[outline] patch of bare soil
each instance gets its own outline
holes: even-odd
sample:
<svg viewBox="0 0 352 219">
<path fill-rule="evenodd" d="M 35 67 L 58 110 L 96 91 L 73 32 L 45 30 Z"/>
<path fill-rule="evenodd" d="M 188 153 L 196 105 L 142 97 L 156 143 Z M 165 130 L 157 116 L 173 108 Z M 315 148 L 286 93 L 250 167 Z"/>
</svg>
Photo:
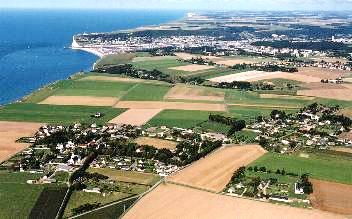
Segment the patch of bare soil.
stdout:
<svg viewBox="0 0 352 219">
<path fill-rule="evenodd" d="M 168 149 L 175 149 L 177 145 L 177 142 L 161 139 L 156 138 L 144 137 L 140 137 L 135 140 L 135 144 L 136 143 L 139 145 L 146 145 L 153 146 L 159 149 L 165 148 Z"/>
<path fill-rule="evenodd" d="M 201 87 L 195 87 L 180 85 L 176 85 L 178 86 L 175 86 L 167 93 L 165 97 L 166 99 L 175 100 L 193 100 L 214 101 L 224 101 L 224 96 L 225 96 L 224 92 L 216 91 L 212 91 L 209 89 Z"/>
<path fill-rule="evenodd" d="M 198 190 L 168 183 L 160 184 L 160 185 L 137 202 L 122 218 L 127 219 L 143 218 L 156 219 L 194 218 L 211 219 L 217 218 L 228 219 L 232 218 L 259 219 L 295 219 L 299 218 L 320 219 L 338 219 L 343 218 L 343 216 L 318 210 L 313 210 L 291 207 L 283 205 L 277 205 L 269 203 L 232 197 Z"/>
<path fill-rule="evenodd" d="M 163 110 L 161 109 L 130 109 L 125 112 L 121 114 L 115 118 L 109 121 L 109 123 L 118 124 L 126 124 L 138 126 L 144 125 L 146 123 Z"/>
<path fill-rule="evenodd" d="M 196 162 L 190 166 L 182 170 L 175 175 L 168 177 L 168 181 L 174 182 L 211 191 L 218 192 L 223 190 L 230 180 L 235 170 L 242 166 L 245 166 L 250 163 L 262 156 L 266 152 L 263 148 L 258 145 L 248 145 L 244 146 L 228 146 L 221 149 L 208 156 L 207 157 Z"/>
<path fill-rule="evenodd" d="M 312 203 L 313 207 L 321 210 L 328 211 L 336 213 L 348 215 L 352 216 L 352 204 L 351 200 L 352 194 L 352 186 L 350 185 L 343 184 L 312 179 L 311 181 L 313 184 L 313 193 L 310 198 Z"/>
<path fill-rule="evenodd" d="M 17 122 L 4 122 L 0 121 L 0 162 L 2 162 L 8 159 L 12 156 L 28 147 L 29 145 L 30 144 L 16 143 L 16 142 L 19 138 L 24 137 L 32 137 L 38 129 L 44 125 L 44 124 L 37 123 Z"/>
</svg>

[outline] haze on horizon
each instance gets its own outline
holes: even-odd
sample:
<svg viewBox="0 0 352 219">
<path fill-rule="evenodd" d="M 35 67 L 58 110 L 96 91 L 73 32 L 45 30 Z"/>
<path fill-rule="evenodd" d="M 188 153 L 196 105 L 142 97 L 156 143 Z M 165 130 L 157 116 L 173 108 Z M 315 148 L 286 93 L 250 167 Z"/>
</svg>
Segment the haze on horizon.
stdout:
<svg viewBox="0 0 352 219">
<path fill-rule="evenodd" d="M 130 1 L 122 0 L 50 0 L 46 1 L 40 0 L 0 0 L 0 8 L 41 8 L 60 9 L 58 8 L 73 9 L 172 9 L 195 10 L 252 10 L 256 11 L 267 10 L 297 10 L 314 11 L 318 10 L 329 11 L 341 11 L 352 10 L 352 0 L 128 0 Z"/>
</svg>

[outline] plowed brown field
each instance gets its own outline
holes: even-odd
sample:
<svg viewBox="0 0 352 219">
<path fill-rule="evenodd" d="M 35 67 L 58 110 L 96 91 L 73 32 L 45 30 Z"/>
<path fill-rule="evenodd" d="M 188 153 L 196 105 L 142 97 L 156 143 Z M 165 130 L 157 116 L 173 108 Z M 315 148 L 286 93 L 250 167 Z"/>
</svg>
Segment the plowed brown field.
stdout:
<svg viewBox="0 0 352 219">
<path fill-rule="evenodd" d="M 0 162 L 2 162 L 8 159 L 20 151 L 28 147 L 29 145 L 30 144 L 16 143 L 16 142 L 19 138 L 24 137 L 30 137 L 35 134 L 35 133 L 40 127 L 44 125 L 45 124 L 36 123 L 14 122 L 0 122 Z"/>
<path fill-rule="evenodd" d="M 123 217 L 125 219 L 145 218 L 152 219 L 179 219 L 184 218 L 191 219 L 195 218 L 210 219 L 218 218 L 225 219 L 243 219 L 311 219 L 338 219 L 343 218 L 342 216 L 318 210 L 311 210 L 291 207 L 283 205 L 277 205 L 264 202 L 238 198 L 216 194 L 176 185 L 166 183 L 159 186 L 136 203 Z"/>
<path fill-rule="evenodd" d="M 331 182 L 316 180 L 310 180 L 313 184 L 313 194 L 311 195 L 311 199 L 313 207 L 319 209 L 336 213 L 344 214 L 352 216 L 352 185 L 348 185 Z"/>
<path fill-rule="evenodd" d="M 255 160 L 267 152 L 258 145 L 247 145 L 245 146 L 228 146 L 221 149 L 215 152 L 207 157 L 196 162 L 190 166 L 184 169 L 172 176 L 168 177 L 168 181 L 182 184 L 215 192 L 219 192 L 223 190 L 230 180 L 235 170 L 242 166 L 245 166 Z"/>
</svg>

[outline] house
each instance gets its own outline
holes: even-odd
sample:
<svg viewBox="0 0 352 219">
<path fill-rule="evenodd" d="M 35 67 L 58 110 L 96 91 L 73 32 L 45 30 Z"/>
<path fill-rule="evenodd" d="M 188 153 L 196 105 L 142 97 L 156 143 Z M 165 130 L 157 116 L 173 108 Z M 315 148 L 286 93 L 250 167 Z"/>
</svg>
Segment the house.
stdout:
<svg viewBox="0 0 352 219">
<path fill-rule="evenodd" d="M 100 194 L 101 192 L 100 193 L 100 188 L 93 188 L 91 189 L 83 189 L 84 192 L 91 193 L 95 193 Z"/>
<path fill-rule="evenodd" d="M 295 194 L 304 194 L 303 188 L 299 187 L 299 184 L 296 182 L 294 185 Z"/>
<path fill-rule="evenodd" d="M 59 164 L 58 166 L 57 164 L 56 171 L 70 172 L 73 171 L 74 168 L 73 167 L 66 164 Z"/>
</svg>

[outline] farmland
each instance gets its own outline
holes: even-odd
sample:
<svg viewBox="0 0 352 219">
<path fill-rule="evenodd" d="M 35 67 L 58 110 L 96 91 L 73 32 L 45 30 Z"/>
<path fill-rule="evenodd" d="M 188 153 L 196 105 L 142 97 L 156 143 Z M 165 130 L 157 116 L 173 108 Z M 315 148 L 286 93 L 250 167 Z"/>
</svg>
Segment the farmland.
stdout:
<svg viewBox="0 0 352 219">
<path fill-rule="evenodd" d="M 36 122 L 52 124 L 59 124 L 64 125 L 71 124 L 75 122 L 86 123 L 94 123 L 103 124 L 120 114 L 125 110 L 112 108 L 100 107 L 76 106 L 60 106 L 50 105 L 28 104 L 19 104 L 11 104 L 0 108 L 0 121 L 15 121 Z M 102 118 L 90 118 L 97 112 L 101 112 L 105 114 Z"/>
<path fill-rule="evenodd" d="M 118 99 L 113 97 L 103 97 L 83 96 L 51 96 L 38 104 L 57 105 L 62 105 L 73 106 L 77 105 L 86 106 L 112 106 L 117 103 Z"/>
<path fill-rule="evenodd" d="M 43 190 L 40 194 L 37 200 L 37 201 L 32 209 L 30 214 L 29 217 L 30 219 L 43 218 L 56 218 L 56 216 L 60 208 L 65 196 L 67 189 L 67 187 L 47 187 L 43 189 Z"/>
<path fill-rule="evenodd" d="M 135 140 L 135 142 L 139 145 L 147 145 L 155 147 L 159 149 L 165 148 L 170 149 L 175 149 L 177 145 L 177 143 L 175 142 L 161 139 L 145 137 L 141 137 Z"/>
<path fill-rule="evenodd" d="M 0 205 L 2 210 L 0 212 L 0 218 L 15 218 L 24 219 L 28 217 L 37 200 L 41 193 L 45 186 L 39 185 L 32 185 L 26 184 L 26 181 L 41 176 L 37 174 L 21 173 L 10 173 L 6 171 L 0 171 Z"/>
<path fill-rule="evenodd" d="M 13 122 L 0 122 L 0 164 L 3 160 L 4 161 L 17 153 L 22 150 L 26 148 L 30 144 L 16 143 L 16 142 L 19 138 L 24 137 L 32 136 L 38 128 L 39 128 L 44 124 L 38 123 Z"/>
<path fill-rule="evenodd" d="M 130 62 L 138 55 L 133 53 L 129 53 L 127 54 L 117 54 L 109 55 L 105 56 L 97 61 L 94 67 L 97 68 L 99 68 L 108 65 L 112 65 L 125 64 Z"/>
<path fill-rule="evenodd" d="M 194 86 L 176 85 L 166 94 L 165 98 L 171 100 L 191 100 L 212 101 L 224 101 L 224 92 L 217 89 L 206 88 L 198 86 Z"/>
<path fill-rule="evenodd" d="M 161 184 L 154 190 L 145 196 L 131 209 L 125 214 L 124 219 L 137 218 L 141 215 L 146 218 L 212 218 L 233 218 L 235 216 L 239 218 L 258 218 L 256 217 L 278 219 L 283 217 L 283 214 L 287 219 L 302 218 L 309 218 L 330 219 L 343 218 L 342 216 L 317 210 L 313 210 L 294 208 L 282 205 L 273 205 L 268 203 L 226 196 L 172 184 L 167 183 L 165 184 Z"/>
<path fill-rule="evenodd" d="M 109 121 L 109 123 L 118 124 L 128 124 L 132 125 L 141 126 L 145 124 L 149 121 L 155 116 L 163 110 L 160 109 L 130 109 Z"/>
<path fill-rule="evenodd" d="M 260 157 L 267 152 L 258 145 L 247 145 L 245 146 L 227 146 L 217 151 L 203 159 L 196 162 L 190 166 L 184 169 L 175 175 L 167 178 L 167 180 L 173 182 L 198 188 L 210 191 L 219 192 L 223 190 L 229 181 L 232 176 L 233 172 L 242 166 L 246 165 Z"/>
<path fill-rule="evenodd" d="M 315 208 L 332 212 L 349 215 L 352 215 L 352 203 L 350 202 L 350 198 L 352 195 L 352 186 L 343 184 L 336 183 L 317 180 L 312 180 L 314 191 L 310 198 L 312 202 L 312 204 Z"/>
<path fill-rule="evenodd" d="M 196 111 L 174 110 L 164 110 L 152 119 L 147 123 L 147 126 L 162 126 L 164 125 L 170 127 L 176 127 L 189 128 L 194 127 L 203 122 L 208 120 L 208 118 L 211 113 L 212 112 L 202 111 Z"/>
<path fill-rule="evenodd" d="M 127 197 L 131 196 L 130 194 L 119 192 L 115 192 L 106 196 L 107 197 L 103 197 L 102 194 L 91 193 L 87 193 L 82 191 L 74 191 L 71 196 L 64 213 L 64 218 L 66 218 L 74 215 L 72 211 L 73 209 L 77 208 L 82 205 L 87 204 L 91 204 L 100 203 L 101 205 L 105 205 L 119 200 Z"/>
<path fill-rule="evenodd" d="M 268 153 L 251 164 L 251 166 L 264 166 L 267 168 L 272 170 L 281 169 L 301 175 L 306 173 L 310 175 L 313 179 L 325 180 L 335 182 L 348 184 L 352 184 L 352 164 L 351 162 L 352 158 L 349 156 L 338 155 L 323 153 L 306 153 L 308 154 L 303 156 L 299 154 L 291 155 L 283 155 L 272 153 Z"/>
<path fill-rule="evenodd" d="M 137 172 L 116 170 L 107 168 L 89 168 L 87 173 L 96 173 L 101 174 L 108 177 L 109 182 L 100 181 L 100 180 L 92 182 L 86 182 L 89 184 L 93 183 L 95 187 L 103 188 L 107 184 L 116 186 L 115 191 L 109 192 L 104 195 L 100 193 L 90 193 L 82 191 L 74 191 L 70 198 L 67 206 L 65 210 L 64 217 L 68 217 L 74 215 L 77 208 L 86 204 L 99 204 L 99 206 L 103 206 L 141 193 L 146 191 L 160 179 L 158 175 Z"/>
<path fill-rule="evenodd" d="M 116 97 L 120 97 L 125 94 L 128 90 L 134 86 L 134 83 L 113 82 L 99 81 L 77 80 L 68 80 L 57 84 L 56 86 L 57 88 L 53 95 L 60 96 L 89 96 Z"/>
<path fill-rule="evenodd" d="M 123 96 L 122 100 L 131 101 L 159 101 L 163 100 L 165 95 L 169 90 L 172 87 L 168 85 L 156 84 L 139 84 L 135 86 L 127 93 L 127 94 Z"/>
</svg>

